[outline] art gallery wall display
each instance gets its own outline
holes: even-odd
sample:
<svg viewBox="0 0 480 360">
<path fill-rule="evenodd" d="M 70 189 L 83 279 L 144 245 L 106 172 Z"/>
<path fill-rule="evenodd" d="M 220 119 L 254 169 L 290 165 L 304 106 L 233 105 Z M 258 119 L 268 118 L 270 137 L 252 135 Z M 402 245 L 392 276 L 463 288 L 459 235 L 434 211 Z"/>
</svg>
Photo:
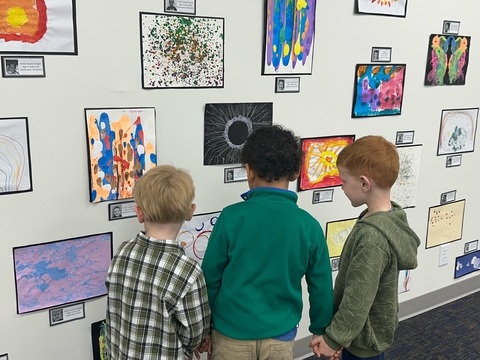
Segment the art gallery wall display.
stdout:
<svg viewBox="0 0 480 360">
<path fill-rule="evenodd" d="M 301 144 L 304 157 L 298 181 L 298 191 L 338 186 L 342 184 L 336 164 L 338 155 L 344 148 L 355 140 L 355 135 L 344 135 L 342 136 L 332 136 L 302 139 Z"/>
<path fill-rule="evenodd" d="M 195 15 L 196 11 L 196 0 L 164 0 L 164 12 L 168 13 L 187 14 Z"/>
<path fill-rule="evenodd" d="M 474 151 L 479 108 L 467 108 L 465 109 L 450 109 L 442 110 L 437 151 L 437 155 L 445 155 L 470 152 Z"/>
<path fill-rule="evenodd" d="M 332 202 L 333 200 L 334 189 L 327 189 L 325 190 L 315 190 L 312 195 L 312 204 L 316 204 L 326 202 Z"/>
<path fill-rule="evenodd" d="M 240 164 L 240 153 L 247 138 L 253 130 L 264 125 L 271 125 L 273 118 L 273 103 L 220 103 L 206 104 L 205 108 L 204 123 L 204 165 L 236 164 Z"/>
<path fill-rule="evenodd" d="M 413 130 L 411 131 L 398 131 L 396 134 L 395 141 L 395 145 L 402 145 L 413 144 L 414 140 L 414 132 Z"/>
<path fill-rule="evenodd" d="M 474 241 L 467 242 L 464 247 L 464 253 L 466 254 L 471 252 L 474 251 L 478 250 L 478 246 L 479 240 L 472 240 Z"/>
<path fill-rule="evenodd" d="M 91 333 L 93 356 L 93 360 L 104 360 L 108 359 L 108 352 L 106 342 L 106 319 L 101 320 L 91 324 Z"/>
<path fill-rule="evenodd" d="M 52 326 L 80 319 L 85 318 L 85 304 L 83 301 L 82 303 L 60 307 L 58 308 L 50 309 L 49 312 L 50 326 Z"/>
<path fill-rule="evenodd" d="M 109 221 L 114 220 L 118 220 L 128 218 L 136 217 L 136 214 L 134 209 L 135 205 L 135 201 L 128 201 L 124 202 L 117 202 L 109 204 L 108 209 L 109 217 Z"/>
<path fill-rule="evenodd" d="M 355 13 L 387 16 L 406 17 L 407 0 L 356 0 L 355 7 Z"/>
<path fill-rule="evenodd" d="M 300 77 L 278 77 L 276 78 L 275 87 L 275 93 L 296 93 L 300 92 Z"/>
<path fill-rule="evenodd" d="M 427 54 L 427 62 L 425 76 L 424 85 L 434 86 L 453 85 L 465 85 L 466 81 L 467 70 L 469 63 L 470 44 L 471 36 L 448 35 L 438 34 L 431 34 L 429 40 L 429 44 Z"/>
<path fill-rule="evenodd" d="M 391 62 L 391 58 L 392 48 L 390 47 L 372 47 L 371 56 L 371 61 L 374 62 Z"/>
<path fill-rule="evenodd" d="M 224 88 L 224 19 L 215 17 L 203 17 L 147 13 L 140 12 L 142 79 L 142 88 L 147 89 L 178 88 Z"/>
<path fill-rule="evenodd" d="M 0 52 L 7 53 L 29 53 L 50 54 L 77 55 L 76 14 L 75 0 L 63 0 L 65 1 L 51 0 L 11 1 L 3 0 L 5 14 L 0 19 Z"/>
<path fill-rule="evenodd" d="M 414 145 L 397 147 L 400 162 L 399 173 L 397 179 L 391 189 L 391 199 L 404 208 L 411 208 L 416 206 L 418 186 L 420 176 L 419 175 L 421 167 L 422 151 L 422 144 L 418 144 Z"/>
<path fill-rule="evenodd" d="M 444 20 L 442 29 L 443 34 L 452 35 L 457 35 L 459 34 L 460 22 L 458 21 Z"/>
<path fill-rule="evenodd" d="M 425 248 L 427 249 L 444 244 L 456 241 L 462 239 L 465 206 L 465 199 L 457 201 L 435 206 L 429 208 L 428 222 L 427 227 L 427 235 Z"/>
<path fill-rule="evenodd" d="M 456 199 L 456 190 L 452 190 L 452 191 L 445 192 L 441 194 L 440 200 L 440 204 L 443 204 L 457 200 Z"/>
<path fill-rule="evenodd" d="M 156 148 L 155 117 L 155 108 L 89 108 L 85 109 L 90 185 L 90 201 L 94 203 L 112 200 L 133 199 L 133 187 L 137 180 L 149 169 L 156 166 L 157 161 Z"/>
<path fill-rule="evenodd" d="M 13 248 L 13 256 L 17 305 L 17 313 L 21 314 L 73 303 L 106 295 L 105 280 L 113 252 L 113 236 L 112 232 L 103 233 L 31 245 L 22 246 Z"/>
<path fill-rule="evenodd" d="M 16 193 L 29 192 L 33 190 L 30 150 L 29 137 L 28 117 L 21 117 L 19 118 L 0 118 L 0 167 L 2 176 L 0 176 L 0 195 L 12 194 Z"/>
<path fill-rule="evenodd" d="M 402 110 L 404 87 L 406 68 L 405 64 L 380 65 L 372 64 L 357 64 L 355 70 L 354 93 L 352 112 L 352 118 L 378 116 L 400 115 Z"/>
<path fill-rule="evenodd" d="M 480 251 L 479 250 L 460 256 L 456 258 L 454 276 L 455 280 L 456 279 L 480 270 Z"/>
<path fill-rule="evenodd" d="M 247 174 L 245 166 L 238 166 L 240 167 L 225 168 L 224 171 L 224 183 L 238 182 L 241 181 L 247 181 Z"/>
<path fill-rule="evenodd" d="M 266 0 L 265 20 L 264 31 L 264 43 L 262 75 L 301 74 L 312 74 L 314 47 L 315 28 L 316 0 L 291 1 L 287 2 L 280 0 Z"/>
<path fill-rule="evenodd" d="M 2 77 L 45 77 L 45 73 L 44 56 L 34 56 L 30 57 L 24 56 L 11 57 L 7 56 L 1 56 L 2 70 Z"/>
<path fill-rule="evenodd" d="M 461 154 L 459 155 L 455 155 L 447 156 L 446 159 L 446 168 L 455 167 L 461 166 L 462 160 L 462 156 Z"/>
</svg>

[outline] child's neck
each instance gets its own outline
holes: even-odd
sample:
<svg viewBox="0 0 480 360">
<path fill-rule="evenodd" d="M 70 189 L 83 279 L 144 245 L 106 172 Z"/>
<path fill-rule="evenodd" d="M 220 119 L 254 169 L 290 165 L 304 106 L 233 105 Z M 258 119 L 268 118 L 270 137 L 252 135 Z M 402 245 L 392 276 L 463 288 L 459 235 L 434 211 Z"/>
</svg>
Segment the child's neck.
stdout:
<svg viewBox="0 0 480 360">
<path fill-rule="evenodd" d="M 390 189 L 373 188 L 369 194 L 366 204 L 368 208 L 368 212 L 364 216 L 364 218 L 377 212 L 385 211 L 389 211 L 393 208 L 390 199 Z"/>
<path fill-rule="evenodd" d="M 152 238 L 163 240 L 175 240 L 178 234 L 183 223 L 157 223 L 145 222 L 144 227 L 145 225 L 144 231 L 146 235 Z"/>
<path fill-rule="evenodd" d="M 289 183 L 288 179 L 283 178 L 279 180 L 269 182 L 263 179 L 256 177 L 252 183 L 249 183 L 250 189 L 253 189 L 263 187 L 278 188 L 288 190 L 289 184 Z"/>
</svg>

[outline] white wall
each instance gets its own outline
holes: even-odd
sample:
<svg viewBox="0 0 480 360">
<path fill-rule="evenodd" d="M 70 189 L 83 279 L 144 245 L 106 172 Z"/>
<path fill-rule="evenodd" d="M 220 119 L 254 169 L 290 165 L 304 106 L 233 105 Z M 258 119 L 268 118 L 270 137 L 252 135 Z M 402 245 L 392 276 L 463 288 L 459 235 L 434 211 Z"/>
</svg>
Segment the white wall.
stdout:
<svg viewBox="0 0 480 360">
<path fill-rule="evenodd" d="M 91 360 L 90 324 L 104 318 L 105 298 L 86 301 L 86 319 L 49 327 L 48 310 L 21 315 L 16 314 L 14 274 L 12 256 L 13 247 L 109 231 L 114 231 L 114 247 L 132 236 L 141 228 L 136 219 L 108 222 L 108 203 L 90 204 L 84 111 L 85 107 L 115 107 L 154 106 L 157 111 L 157 147 L 159 163 L 170 163 L 190 170 L 196 184 L 198 213 L 214 211 L 239 200 L 238 194 L 246 190 L 246 183 L 223 184 L 223 166 L 203 166 L 203 110 L 206 102 L 274 102 L 274 121 L 290 128 L 302 137 L 355 134 L 359 137 L 369 134 L 380 134 L 392 141 L 399 130 L 415 130 L 415 143 L 424 144 L 417 207 L 407 210 L 410 223 L 423 241 L 419 254 L 419 268 L 413 272 L 412 291 L 400 295 L 400 301 L 410 300 L 454 283 L 453 275 L 454 257 L 463 254 L 463 244 L 478 237 L 480 226 L 477 216 L 479 172 L 474 170 L 479 161 L 479 152 L 464 154 L 461 167 L 445 169 L 445 157 L 436 157 L 439 123 L 442 108 L 479 107 L 480 73 L 478 66 L 478 4 L 473 1 L 409 2 L 406 18 L 353 15 L 353 1 L 319 1 L 317 8 L 317 25 L 313 76 L 302 76 L 300 94 L 274 94 L 274 76 L 261 76 L 263 33 L 263 2 L 258 0 L 228 1 L 197 0 L 197 15 L 225 17 L 225 89 L 141 90 L 139 11 L 163 12 L 163 2 L 158 0 L 112 2 L 84 0 L 77 3 L 79 56 L 45 55 L 47 78 L 0 79 L 0 117 L 29 117 L 34 192 L 0 196 L 0 303 L 0 354 L 8 352 L 10 360 L 67 358 L 73 360 Z M 404 103 L 401 116 L 350 119 L 355 63 L 369 62 L 371 46 L 389 46 L 393 48 L 393 62 L 407 63 Z M 460 34 L 473 36 L 466 86 L 423 87 L 429 34 L 441 32 L 443 19 L 461 20 Z M 424 250 L 428 207 L 438 204 L 441 192 L 457 189 L 457 199 L 467 198 L 463 239 L 450 245 L 450 264 L 438 269 L 439 248 Z M 356 216 L 360 209 L 354 209 L 338 187 L 332 204 L 311 205 L 311 191 L 299 193 L 299 205 L 312 213 L 324 227 L 326 222 Z M 308 336 L 306 310 L 300 327 L 299 338 Z"/>
</svg>

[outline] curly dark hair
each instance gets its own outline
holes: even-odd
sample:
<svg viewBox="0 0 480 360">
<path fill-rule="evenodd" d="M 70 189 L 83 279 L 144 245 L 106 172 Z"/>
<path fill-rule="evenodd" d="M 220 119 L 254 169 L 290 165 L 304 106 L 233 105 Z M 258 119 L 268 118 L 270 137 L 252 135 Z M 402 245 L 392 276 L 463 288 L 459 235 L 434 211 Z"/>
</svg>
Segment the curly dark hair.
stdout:
<svg viewBox="0 0 480 360">
<path fill-rule="evenodd" d="M 251 169 L 255 171 L 256 175 L 268 182 L 277 181 L 282 178 L 286 177 L 291 181 L 295 179 L 299 172 L 303 155 L 300 143 L 300 138 L 296 136 L 293 132 L 279 125 L 265 125 L 254 130 L 249 136 L 245 142 L 241 152 L 241 160 L 242 164 L 248 164 Z"/>
</svg>

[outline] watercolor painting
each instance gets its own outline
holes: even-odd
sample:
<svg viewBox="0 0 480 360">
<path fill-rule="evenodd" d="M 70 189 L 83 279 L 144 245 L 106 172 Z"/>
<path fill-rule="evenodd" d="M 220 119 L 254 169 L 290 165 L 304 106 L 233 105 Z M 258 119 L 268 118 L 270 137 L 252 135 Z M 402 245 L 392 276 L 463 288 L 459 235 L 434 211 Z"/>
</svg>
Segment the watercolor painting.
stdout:
<svg viewBox="0 0 480 360">
<path fill-rule="evenodd" d="M 316 0 L 303 0 L 299 1 L 289 0 L 266 0 L 266 15 L 263 63 L 262 74 L 267 75 L 290 74 L 312 74 L 315 25 L 315 16 Z"/>
<path fill-rule="evenodd" d="M 137 180 L 149 169 L 156 166 L 157 159 L 156 154 L 155 108 L 111 108 L 109 109 L 85 109 L 90 181 L 90 201 L 95 203 L 111 200 L 128 199 L 133 197 L 133 188 Z"/>
<path fill-rule="evenodd" d="M 17 298 L 17 313 L 21 314 L 106 295 L 105 280 L 112 256 L 113 234 L 109 233 L 98 234 L 40 244 L 31 245 L 13 248 L 13 256 L 15 271 L 15 279 Z"/>
<path fill-rule="evenodd" d="M 144 89 L 167 88 L 224 88 L 224 18 L 183 16 L 147 13 L 140 13 L 142 70 L 142 83 Z"/>
<path fill-rule="evenodd" d="M 410 270 L 403 270 L 399 272 L 398 287 L 398 293 L 402 293 L 410 291 L 411 283 L 411 277 L 412 271 Z"/>
<path fill-rule="evenodd" d="M 448 243 L 462 239 L 464 214 L 465 204 L 466 200 L 460 200 L 455 202 L 454 202 L 432 207 L 429 208 L 429 212 L 427 230 L 426 249 Z"/>
<path fill-rule="evenodd" d="M 192 220 L 185 222 L 182 226 L 178 235 L 177 240 L 184 248 L 187 256 L 197 261 L 201 264 L 205 253 L 212 230 L 221 212 L 214 212 L 203 214 L 194 215 Z"/>
<path fill-rule="evenodd" d="M 400 166 L 398 178 L 391 189 L 391 199 L 404 208 L 416 207 L 416 204 L 418 185 L 421 165 L 422 145 L 414 145 L 412 146 L 402 146 L 397 148 L 400 161 Z"/>
<path fill-rule="evenodd" d="M 457 257 L 456 260 L 454 277 L 455 279 L 469 274 L 480 270 L 480 250 L 464 255 Z"/>
<path fill-rule="evenodd" d="M 475 144 L 476 130 L 478 118 L 479 108 L 471 108 L 469 109 L 458 109 L 442 110 L 442 116 L 439 135 L 437 155 L 443 155 L 459 153 L 473 152 Z"/>
<path fill-rule="evenodd" d="M 204 165 L 235 164 L 240 163 L 240 154 L 245 141 L 252 131 L 261 126 L 266 125 L 271 125 L 273 118 L 273 103 L 218 103 L 216 104 L 206 104 L 205 108 L 204 127 Z"/>
<path fill-rule="evenodd" d="M 453 36 L 438 34 L 430 35 L 424 84 L 433 86 L 454 85 L 465 85 L 466 79 L 466 75 L 469 62 L 470 42 L 471 36 L 461 36 L 457 35 Z"/>
<path fill-rule="evenodd" d="M 407 0 L 356 0 L 356 12 L 359 13 L 376 15 L 391 16 L 402 17 L 406 17 Z"/>
<path fill-rule="evenodd" d="M 357 64 L 355 72 L 355 78 L 354 97 L 352 113 L 352 118 L 377 116 L 400 115 L 402 107 L 406 66 L 405 64 L 387 65 Z"/>
<path fill-rule="evenodd" d="M 337 186 L 341 186 L 342 184 L 336 165 L 338 155 L 344 148 L 355 140 L 355 135 L 348 135 L 344 136 L 337 136 L 314 138 L 302 139 L 301 141 L 304 158 L 298 182 L 298 190 L 305 190 L 330 187 Z"/>
<path fill-rule="evenodd" d="M 330 258 L 339 257 L 341 254 L 346 240 L 348 236 L 352 230 L 358 218 L 352 218 L 354 219 L 349 219 L 330 222 L 327 222 L 326 227 L 326 240 Z"/>
<path fill-rule="evenodd" d="M 0 119 L 0 195 L 33 191 L 31 171 L 31 165 L 29 143 L 28 118 L 4 118 Z"/>
<path fill-rule="evenodd" d="M 75 0 L 0 0 L 0 37 L 0 52 L 17 53 L 39 53 L 54 54 L 77 55 L 76 23 L 75 14 Z"/>
<path fill-rule="evenodd" d="M 106 319 L 99 321 L 91 324 L 91 334 L 93 354 L 93 360 L 108 360 L 108 351 L 106 343 Z"/>
</svg>

